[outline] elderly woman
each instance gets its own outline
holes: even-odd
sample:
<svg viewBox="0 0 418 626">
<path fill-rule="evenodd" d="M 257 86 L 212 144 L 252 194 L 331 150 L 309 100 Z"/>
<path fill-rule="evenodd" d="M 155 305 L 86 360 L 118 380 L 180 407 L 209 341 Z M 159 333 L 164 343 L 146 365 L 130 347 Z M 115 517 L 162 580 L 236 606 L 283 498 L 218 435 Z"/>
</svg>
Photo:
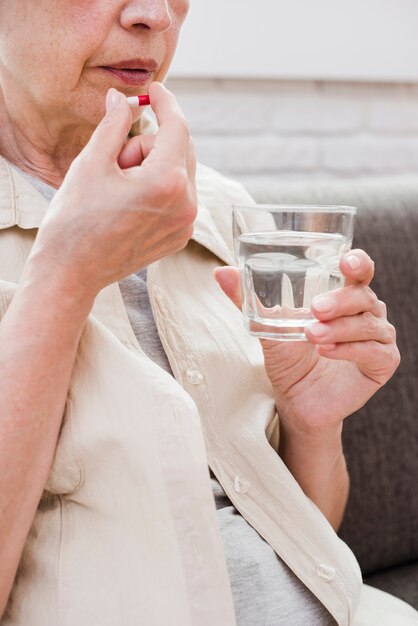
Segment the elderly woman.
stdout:
<svg viewBox="0 0 418 626">
<path fill-rule="evenodd" d="M 335 533 L 343 515 L 349 488 L 341 440 L 342 420 L 365 402 L 391 376 L 399 361 L 394 331 L 386 319 L 385 308 L 369 288 L 374 265 L 363 251 L 353 251 L 341 260 L 348 286 L 314 301 L 315 322 L 308 331 L 308 344 L 261 343 L 244 332 L 240 318 L 240 292 L 231 254 L 230 204 L 252 201 L 238 185 L 205 168 L 196 168 L 187 125 L 173 96 L 160 84 L 167 72 L 188 7 L 186 0 L 0 0 L 0 285 L 1 289 L 0 362 L 0 611 L 3 625 L 36 626 L 138 626 L 254 626 L 346 624 L 414 624 L 418 614 L 393 597 L 363 586 L 356 560 Z M 133 115 L 125 97 L 148 92 L 160 127 L 153 129 L 139 108 Z"/>
</svg>

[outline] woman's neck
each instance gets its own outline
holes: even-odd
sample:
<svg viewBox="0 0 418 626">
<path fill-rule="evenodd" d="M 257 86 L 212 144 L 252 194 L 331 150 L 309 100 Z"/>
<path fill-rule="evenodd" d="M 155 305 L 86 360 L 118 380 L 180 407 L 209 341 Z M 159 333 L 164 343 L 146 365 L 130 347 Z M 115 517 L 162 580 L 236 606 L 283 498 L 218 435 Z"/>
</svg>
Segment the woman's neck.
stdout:
<svg viewBox="0 0 418 626">
<path fill-rule="evenodd" d="M 24 111 L 10 113 L 2 100 L 0 91 L 0 154 L 20 169 L 56 188 L 60 186 L 72 162 L 84 147 L 91 136 L 93 128 L 83 128 L 75 124 L 65 124 L 56 118 L 54 123 L 45 121 L 42 117 L 33 112 Z"/>
</svg>

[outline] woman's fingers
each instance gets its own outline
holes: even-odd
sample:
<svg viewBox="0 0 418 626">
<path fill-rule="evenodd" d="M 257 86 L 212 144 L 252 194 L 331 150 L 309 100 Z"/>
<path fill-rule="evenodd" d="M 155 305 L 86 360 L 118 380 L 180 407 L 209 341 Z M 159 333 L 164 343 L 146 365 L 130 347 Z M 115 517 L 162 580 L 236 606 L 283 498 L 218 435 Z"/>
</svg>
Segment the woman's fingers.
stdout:
<svg viewBox="0 0 418 626">
<path fill-rule="evenodd" d="M 383 343 L 371 340 L 372 341 L 360 341 L 318 346 L 317 349 L 319 354 L 329 359 L 349 361 L 356 365 L 363 374 L 380 385 L 383 385 L 393 374 L 400 362 L 400 354 L 395 342 Z"/>
<path fill-rule="evenodd" d="M 315 297 L 312 303 L 312 312 L 318 321 L 310 325 L 306 330 L 307 339 L 316 346 L 319 354 L 329 359 L 349 361 L 356 365 L 362 373 L 381 385 L 389 379 L 399 364 L 400 357 L 396 342 L 396 332 L 393 326 L 387 321 L 385 304 L 379 300 L 369 285 L 374 275 L 374 263 L 366 253 L 360 250 L 355 250 L 348 253 L 341 258 L 340 269 L 346 277 L 346 287 Z"/>
<path fill-rule="evenodd" d="M 108 91 L 106 102 L 106 114 L 95 130 L 89 142 L 84 150 L 80 153 L 80 157 L 90 155 L 97 168 L 97 164 L 102 163 L 106 165 L 113 164 L 117 159 L 125 143 L 127 135 L 132 124 L 132 112 L 124 95 L 113 88 Z"/>
<path fill-rule="evenodd" d="M 144 160 L 150 155 L 151 151 L 154 147 L 156 140 L 156 135 L 138 135 L 128 139 L 121 152 L 118 161 L 119 165 L 122 169 L 126 169 L 141 165 Z M 194 144 L 189 136 L 188 144 L 185 147 L 186 154 L 185 161 L 186 168 L 191 179 L 194 180 L 196 172 L 196 158 Z M 161 150 L 158 151 L 161 155 Z"/>
<path fill-rule="evenodd" d="M 216 280 L 224 292 L 237 307 L 241 310 L 242 306 L 242 295 L 240 281 L 239 271 L 236 267 L 226 266 L 224 267 L 219 267 L 215 269 L 214 274 Z"/>
<path fill-rule="evenodd" d="M 379 301 L 375 293 L 366 285 L 353 284 L 348 287 L 328 292 L 314 298 L 312 302 L 311 307 L 314 317 L 321 321 L 328 321 L 339 317 L 356 315 L 368 311 L 377 317 L 386 317 L 386 307 L 384 303 Z"/>
<path fill-rule="evenodd" d="M 374 276 L 375 265 L 371 258 L 362 250 L 356 249 L 348 252 L 342 256 L 340 263 L 340 269 L 346 278 L 346 286 L 353 284 L 359 284 L 369 285 Z"/>
<path fill-rule="evenodd" d="M 312 310 L 316 318 L 321 321 L 330 321 L 345 317 L 356 316 L 360 314 L 368 312 L 374 317 L 385 320 L 386 316 L 386 307 L 384 303 L 380 301 L 371 289 L 367 286 L 362 286 L 357 284 L 338 290 L 332 291 L 316 297 L 313 301 L 312 306 Z M 238 308 L 242 308 L 242 296 L 240 283 L 239 270 L 234 267 L 227 267 L 220 267 L 215 270 L 215 278 L 228 297 L 235 303 Z M 373 324 L 369 317 L 367 322 L 370 328 Z M 355 327 L 359 322 L 359 318 L 354 324 Z M 365 326 L 365 321 L 361 323 Z"/>
<path fill-rule="evenodd" d="M 393 326 L 383 317 L 377 317 L 372 313 L 368 311 L 360 314 L 348 317 L 343 317 L 327 322 L 316 322 L 308 326 L 306 330 L 306 335 L 312 343 L 320 345 L 370 341 L 371 340 L 383 343 L 391 343 L 396 341 L 396 332 Z"/>
<path fill-rule="evenodd" d="M 119 156 L 118 160 L 119 166 L 123 169 L 128 169 L 136 166 L 140 166 L 145 158 L 148 156 L 154 145 L 155 137 L 154 135 L 139 135 L 129 139 L 124 146 Z"/>
<path fill-rule="evenodd" d="M 189 169 L 190 134 L 188 124 L 178 103 L 174 95 L 160 83 L 156 82 L 150 85 L 149 91 L 151 106 L 157 118 L 159 129 L 155 137 L 155 148 L 147 158 L 150 163 L 155 161 L 159 165 L 162 163 L 185 166 Z"/>
</svg>

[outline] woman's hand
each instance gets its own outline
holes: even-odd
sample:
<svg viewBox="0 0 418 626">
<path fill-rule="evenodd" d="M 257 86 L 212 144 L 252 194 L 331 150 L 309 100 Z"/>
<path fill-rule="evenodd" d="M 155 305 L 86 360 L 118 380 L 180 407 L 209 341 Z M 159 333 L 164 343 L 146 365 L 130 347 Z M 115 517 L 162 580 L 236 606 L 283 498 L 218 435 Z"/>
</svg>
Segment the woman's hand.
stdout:
<svg viewBox="0 0 418 626">
<path fill-rule="evenodd" d="M 307 343 L 283 343 L 261 339 L 267 373 L 273 386 L 277 407 L 281 420 L 289 430 L 312 432 L 337 427 L 344 418 L 358 409 L 390 378 L 398 366 L 400 358 L 396 343 L 396 334 L 392 325 L 387 321 L 385 305 L 379 301 L 369 286 L 374 274 L 374 264 L 365 252 L 357 250 L 348 253 L 341 259 L 340 268 L 346 279 L 346 287 L 317 297 L 313 300 L 312 311 L 319 321 L 312 324 L 306 329 Z M 216 272 L 216 277 L 221 287 L 239 308 L 242 303 L 238 271 L 234 268 L 219 268 Z"/>
<path fill-rule="evenodd" d="M 182 249 L 191 237 L 197 208 L 195 181 L 195 158 L 186 121 L 173 95 L 159 83 L 153 83 L 149 91 L 151 104 L 159 123 L 159 130 L 155 136 L 139 136 L 126 141 L 132 122 L 132 113 L 125 97 L 114 89 L 110 90 L 107 99 L 107 113 L 86 147 L 74 161 L 60 189 L 53 200 L 40 229 L 29 263 L 42 264 L 47 270 L 50 277 L 93 297 L 105 286 L 120 279 L 158 259 Z"/>
<path fill-rule="evenodd" d="M 392 376 L 400 360 L 395 338 L 395 331 L 386 318 L 386 307 L 368 287 L 374 273 L 374 264 L 362 250 L 356 250 L 346 254 L 341 260 L 340 269 L 346 277 L 346 287 L 317 297 L 313 300 L 312 310 L 317 320 L 305 331 L 309 342 L 282 343 L 261 339 L 267 373 L 271 381 L 280 418 L 280 443 L 278 452 L 306 494 L 320 509 L 336 530 L 340 525 L 348 498 L 349 480 L 341 441 L 342 423 L 344 418 L 358 409 Z M 216 277 L 223 290 L 240 309 L 242 302 L 238 269 L 229 267 L 216 270 Z"/>
</svg>

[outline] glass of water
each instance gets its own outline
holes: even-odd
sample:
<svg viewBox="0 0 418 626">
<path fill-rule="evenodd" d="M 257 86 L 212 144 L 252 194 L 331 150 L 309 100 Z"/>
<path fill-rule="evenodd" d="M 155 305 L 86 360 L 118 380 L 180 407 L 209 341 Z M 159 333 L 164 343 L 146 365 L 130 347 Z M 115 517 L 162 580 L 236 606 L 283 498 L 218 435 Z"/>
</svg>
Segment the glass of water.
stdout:
<svg viewBox="0 0 418 626">
<path fill-rule="evenodd" d="M 235 253 L 240 271 L 243 296 L 243 309 L 244 323 L 249 333 L 256 336 L 281 341 L 306 341 L 304 328 L 315 319 L 311 312 L 311 301 L 315 296 L 344 286 L 344 277 L 338 268 L 341 256 L 351 248 L 356 211 L 356 207 L 340 206 L 274 205 L 234 205 L 233 210 L 233 229 Z"/>
</svg>

